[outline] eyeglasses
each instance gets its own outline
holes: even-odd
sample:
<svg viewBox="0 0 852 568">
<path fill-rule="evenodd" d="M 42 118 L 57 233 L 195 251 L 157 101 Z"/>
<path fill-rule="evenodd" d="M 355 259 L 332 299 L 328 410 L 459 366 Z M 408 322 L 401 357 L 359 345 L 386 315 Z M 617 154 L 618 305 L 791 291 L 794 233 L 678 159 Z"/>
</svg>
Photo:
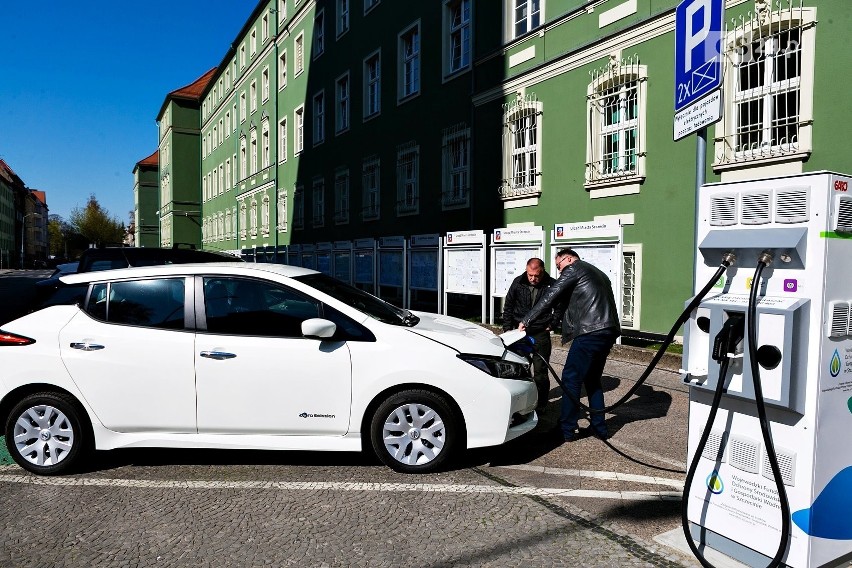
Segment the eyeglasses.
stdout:
<svg viewBox="0 0 852 568">
<path fill-rule="evenodd" d="M 567 260 L 568 256 L 564 256 L 560 259 L 556 259 L 555 262 L 556 269 L 561 271 L 562 270 L 561 265 Z"/>
</svg>

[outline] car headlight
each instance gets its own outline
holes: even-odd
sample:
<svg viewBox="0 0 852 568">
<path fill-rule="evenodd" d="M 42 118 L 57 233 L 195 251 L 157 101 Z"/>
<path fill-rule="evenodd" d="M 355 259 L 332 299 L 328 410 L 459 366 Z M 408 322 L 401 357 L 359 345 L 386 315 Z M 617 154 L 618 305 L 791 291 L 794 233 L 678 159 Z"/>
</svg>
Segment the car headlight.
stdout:
<svg viewBox="0 0 852 568">
<path fill-rule="evenodd" d="M 486 373 L 495 377 L 519 380 L 532 380 L 529 370 L 529 365 L 510 361 L 494 356 L 467 354 L 458 354 L 459 358 Z"/>
</svg>

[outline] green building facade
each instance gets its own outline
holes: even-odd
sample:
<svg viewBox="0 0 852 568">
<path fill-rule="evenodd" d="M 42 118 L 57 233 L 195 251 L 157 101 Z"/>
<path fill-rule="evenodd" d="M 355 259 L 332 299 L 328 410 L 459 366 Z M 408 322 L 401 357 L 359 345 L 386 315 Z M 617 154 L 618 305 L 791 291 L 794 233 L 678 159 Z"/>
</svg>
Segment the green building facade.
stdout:
<svg viewBox="0 0 852 568">
<path fill-rule="evenodd" d="M 158 212 L 159 200 L 159 171 L 158 150 L 154 153 L 140 161 L 133 168 L 134 182 L 134 241 L 136 247 L 160 247 L 160 229 Z"/>
<path fill-rule="evenodd" d="M 259 3 L 236 38 L 223 38 L 226 54 L 200 94 L 200 152 L 163 157 L 165 136 L 161 124 L 160 191 L 164 172 L 193 171 L 200 163 L 200 240 L 203 248 L 260 254 L 287 245 L 480 229 L 488 233 L 499 227 L 537 225 L 549 233 L 556 224 L 604 221 L 622 226 L 622 306 L 625 329 L 664 334 L 692 291 L 696 179 L 708 182 L 768 178 L 815 170 L 852 171 L 852 157 L 844 144 L 849 118 L 836 110 L 850 107 L 850 94 L 836 83 L 837 69 L 849 66 L 852 16 L 842 0 L 726 0 L 721 59 L 723 63 L 722 121 L 708 128 L 704 172 L 696 172 L 697 135 L 673 140 L 675 0 L 448 0 L 431 3 L 400 3 L 387 0 L 269 0 Z M 162 208 L 163 245 L 175 242 L 174 229 L 164 230 L 175 205 Z"/>
</svg>

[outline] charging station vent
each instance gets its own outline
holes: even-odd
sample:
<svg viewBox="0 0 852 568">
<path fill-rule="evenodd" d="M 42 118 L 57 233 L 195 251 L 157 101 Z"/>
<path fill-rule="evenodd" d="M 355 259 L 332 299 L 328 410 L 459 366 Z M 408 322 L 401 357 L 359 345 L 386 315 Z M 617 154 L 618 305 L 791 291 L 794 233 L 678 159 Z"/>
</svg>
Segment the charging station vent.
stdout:
<svg viewBox="0 0 852 568">
<path fill-rule="evenodd" d="M 771 220 L 771 192 L 765 191 L 759 192 L 743 192 L 741 196 L 742 200 L 741 223 L 747 225 L 768 224 Z"/>
<path fill-rule="evenodd" d="M 828 337 L 844 337 L 849 333 L 850 323 L 850 303 L 841 301 L 829 302 L 829 316 L 827 322 L 827 328 L 826 332 Z"/>
<path fill-rule="evenodd" d="M 846 196 L 839 196 L 837 199 L 837 209 L 835 219 L 835 223 L 834 232 L 852 233 L 852 197 Z"/>
<path fill-rule="evenodd" d="M 725 454 L 727 434 L 724 430 L 712 430 L 708 437 L 706 444 L 702 453 L 702 457 L 709 460 L 720 463 L 725 461 Z"/>
<path fill-rule="evenodd" d="M 788 224 L 806 222 L 809 220 L 809 191 L 807 187 L 801 187 L 797 188 L 788 188 L 776 190 L 775 195 L 775 222 Z"/>
<path fill-rule="evenodd" d="M 727 193 L 712 196 L 710 206 L 711 210 L 710 225 L 715 226 L 727 226 L 737 224 L 737 194 L 733 193 Z"/>
<path fill-rule="evenodd" d="M 731 466 L 750 473 L 758 473 L 760 468 L 760 450 L 761 446 L 760 442 L 744 437 L 739 437 L 731 436 L 729 444 L 728 461 Z"/>
<path fill-rule="evenodd" d="M 775 448 L 777 461 L 781 475 L 782 481 L 786 486 L 795 486 L 796 453 L 785 449 Z M 765 453 L 763 457 L 762 472 L 763 477 L 774 479 L 773 474 L 769 460 L 768 453 Z"/>
</svg>

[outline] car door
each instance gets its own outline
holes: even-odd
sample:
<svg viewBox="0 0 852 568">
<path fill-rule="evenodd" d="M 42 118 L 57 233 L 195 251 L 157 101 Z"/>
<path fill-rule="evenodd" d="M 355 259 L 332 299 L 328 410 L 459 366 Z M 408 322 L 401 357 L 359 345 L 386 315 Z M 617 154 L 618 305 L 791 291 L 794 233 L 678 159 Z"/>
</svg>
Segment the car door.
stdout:
<svg viewBox="0 0 852 568">
<path fill-rule="evenodd" d="M 192 305 L 184 278 L 153 278 L 118 282 L 94 284 L 84 311 L 76 315 L 60 332 L 60 352 L 64 363 L 75 383 L 104 426 L 117 432 L 165 432 L 192 433 L 196 432 L 194 356 L 194 330 L 185 327 L 185 308 Z"/>
<path fill-rule="evenodd" d="M 306 338 L 301 335 L 301 324 L 304 320 L 321 316 L 321 302 L 291 288 L 271 281 L 218 276 L 201 278 L 197 288 L 203 289 L 204 301 L 198 310 L 204 315 L 197 335 L 195 352 L 198 426 L 199 433 L 315 435 L 344 435 L 348 429 L 351 395 L 351 363 L 347 342 Z"/>
</svg>

